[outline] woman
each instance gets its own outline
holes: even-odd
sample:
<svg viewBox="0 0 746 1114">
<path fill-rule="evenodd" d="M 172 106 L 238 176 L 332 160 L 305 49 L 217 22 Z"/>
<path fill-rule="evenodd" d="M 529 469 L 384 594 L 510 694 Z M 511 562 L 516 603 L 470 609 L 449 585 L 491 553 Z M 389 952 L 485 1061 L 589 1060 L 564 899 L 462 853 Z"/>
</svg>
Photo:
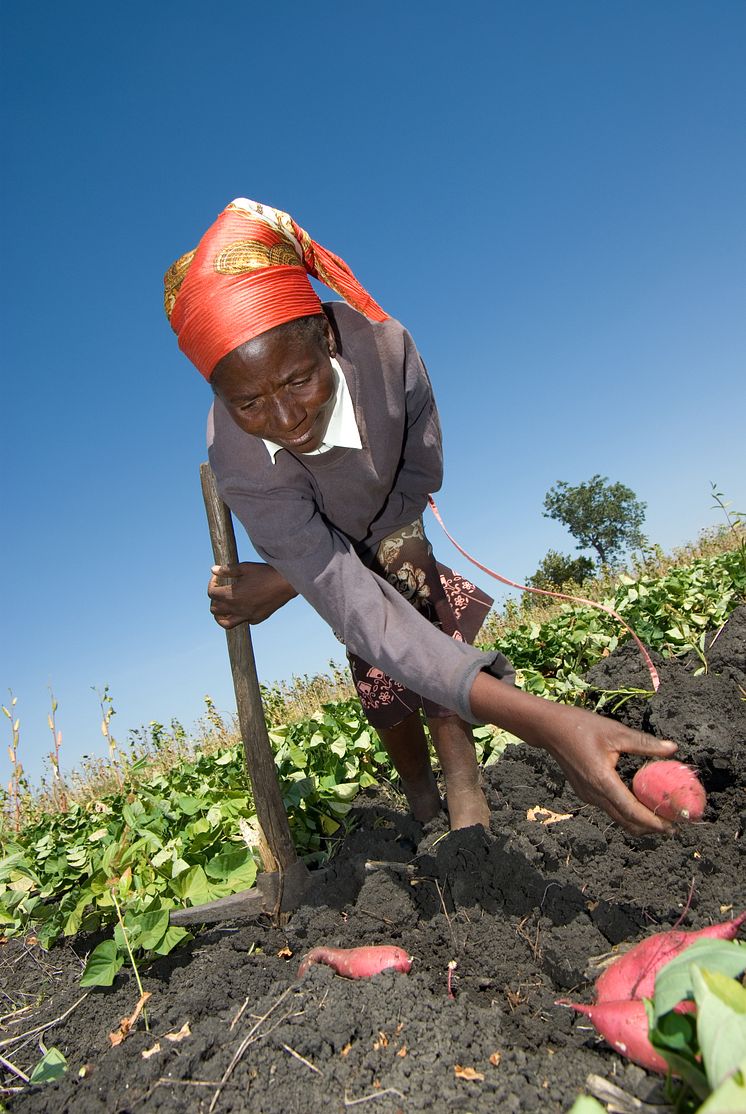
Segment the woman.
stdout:
<svg viewBox="0 0 746 1114">
<path fill-rule="evenodd" d="M 241 622 L 261 622 L 298 593 L 305 597 L 346 645 L 360 699 L 396 767 L 414 816 L 424 821 L 436 814 L 441 804 L 428 757 L 420 710 L 426 715 L 445 780 L 451 828 L 490 823 L 468 724 L 488 721 L 551 753 L 582 800 L 598 805 L 633 835 L 670 827 L 634 799 L 614 770 L 621 752 L 668 758 L 676 748 L 579 709 L 557 705 L 514 688 L 512 667 L 501 654 L 479 652 L 471 644 L 489 600 L 434 561 L 420 521 L 428 494 L 441 486 L 442 468 L 439 420 L 426 370 L 408 333 L 373 301 L 343 261 L 316 243 L 286 213 L 240 198 L 226 208 L 193 251 L 180 258 L 166 274 L 166 310 L 182 349 L 214 389 L 214 402 L 208 424 L 209 456 L 222 497 L 242 523 L 263 561 L 218 569 L 208 588 L 216 621 L 226 628 Z M 308 279 L 309 273 L 343 296 L 346 303 L 321 304 Z M 217 578 L 228 576 L 232 586 L 221 588 Z"/>
</svg>

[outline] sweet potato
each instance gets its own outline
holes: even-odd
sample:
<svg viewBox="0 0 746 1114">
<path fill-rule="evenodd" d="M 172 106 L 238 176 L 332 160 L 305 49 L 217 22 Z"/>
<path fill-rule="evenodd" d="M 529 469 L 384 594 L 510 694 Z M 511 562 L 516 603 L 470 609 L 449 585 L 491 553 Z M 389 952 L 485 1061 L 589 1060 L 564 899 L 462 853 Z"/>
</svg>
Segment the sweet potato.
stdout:
<svg viewBox="0 0 746 1114">
<path fill-rule="evenodd" d="M 648 1037 L 648 1022 L 644 1003 L 640 1000 L 607 1001 L 596 1005 L 588 1005 L 573 1003 L 565 999 L 560 999 L 555 1004 L 568 1006 L 589 1017 L 597 1031 L 614 1049 L 633 1062 L 649 1070 L 664 1074 L 668 1071 L 668 1065 L 651 1044 Z"/>
<path fill-rule="evenodd" d="M 640 942 L 610 965 L 598 978 L 595 985 L 596 1002 L 638 999 L 653 996 L 656 975 L 665 964 L 698 939 L 707 938 L 730 940 L 736 937 L 741 925 L 746 922 L 746 911 L 734 919 L 696 931 L 671 930 L 655 934 Z"/>
<path fill-rule="evenodd" d="M 673 822 L 701 820 L 707 802 L 705 790 L 694 771 L 683 763 L 675 760 L 658 760 L 647 763 L 634 775 L 632 786 L 633 793 L 639 801 L 657 815 Z"/>
<path fill-rule="evenodd" d="M 298 977 L 302 976 L 312 964 L 324 964 L 330 966 L 337 974 L 350 979 L 367 978 L 380 973 L 385 970 L 391 969 L 407 974 L 411 968 L 411 959 L 403 949 L 395 946 L 371 946 L 352 948 L 339 948 L 319 946 L 314 948 L 303 957 L 298 970 Z"/>
</svg>

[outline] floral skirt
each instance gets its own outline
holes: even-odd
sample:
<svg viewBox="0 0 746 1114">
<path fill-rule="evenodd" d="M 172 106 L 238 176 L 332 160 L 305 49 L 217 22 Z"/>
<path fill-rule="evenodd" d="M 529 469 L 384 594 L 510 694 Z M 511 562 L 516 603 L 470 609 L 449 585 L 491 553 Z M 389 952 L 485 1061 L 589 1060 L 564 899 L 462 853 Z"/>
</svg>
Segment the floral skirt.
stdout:
<svg viewBox="0 0 746 1114">
<path fill-rule="evenodd" d="M 466 579 L 435 560 L 421 520 L 388 535 L 379 545 L 371 569 L 390 583 L 431 623 L 456 640 L 472 644 L 494 600 Z M 374 728 L 387 728 L 395 726 L 421 708 L 427 717 L 450 716 L 457 714 L 416 694 L 355 654 L 347 654 L 354 683 L 366 717 Z M 504 658 L 507 671 L 511 668 Z"/>
</svg>

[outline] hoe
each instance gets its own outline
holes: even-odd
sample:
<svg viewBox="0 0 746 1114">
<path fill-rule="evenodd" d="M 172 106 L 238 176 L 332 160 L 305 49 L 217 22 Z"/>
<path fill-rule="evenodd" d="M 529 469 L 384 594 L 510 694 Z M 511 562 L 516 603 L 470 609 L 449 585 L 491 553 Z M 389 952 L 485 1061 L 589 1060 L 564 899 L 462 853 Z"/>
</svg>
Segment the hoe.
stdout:
<svg viewBox="0 0 746 1114">
<path fill-rule="evenodd" d="M 296 909 L 313 888 L 315 892 L 324 885 L 324 870 L 312 874 L 296 854 L 276 775 L 274 758 L 267 732 L 248 622 L 225 632 L 235 692 L 239 726 L 258 819 L 269 852 L 264 861 L 273 867 L 257 875 L 256 887 L 204 904 L 171 911 L 170 923 L 179 925 L 222 921 L 239 917 L 274 916 Z M 220 498 L 210 464 L 204 462 L 199 468 L 215 563 L 232 564 L 238 561 L 237 547 L 230 510 Z"/>
</svg>

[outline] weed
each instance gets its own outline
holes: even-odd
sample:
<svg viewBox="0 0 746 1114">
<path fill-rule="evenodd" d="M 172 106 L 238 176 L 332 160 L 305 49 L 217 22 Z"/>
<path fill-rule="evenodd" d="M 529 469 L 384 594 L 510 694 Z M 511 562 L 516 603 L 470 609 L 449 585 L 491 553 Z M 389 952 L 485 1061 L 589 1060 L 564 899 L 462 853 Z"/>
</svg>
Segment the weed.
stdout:
<svg viewBox="0 0 746 1114">
<path fill-rule="evenodd" d="M 8 792 L 13 825 L 17 834 L 20 829 L 22 820 L 21 803 L 21 788 L 24 782 L 23 775 L 23 768 L 18 756 L 20 737 L 20 720 L 15 715 L 15 707 L 17 703 L 17 698 L 10 690 L 10 709 L 2 704 L 2 711 L 11 723 L 12 741 L 8 748 L 9 757 L 12 767 L 11 777 L 8 786 Z"/>
<path fill-rule="evenodd" d="M 330 673 L 298 676 L 294 675 L 290 681 L 274 682 L 270 685 L 260 685 L 261 694 L 268 726 L 273 726 L 296 722 L 311 715 L 324 705 L 349 699 L 355 696 L 355 690 L 346 667 L 332 660 L 328 662 Z"/>
<path fill-rule="evenodd" d="M 739 553 L 744 574 L 746 574 L 746 513 L 730 511 L 731 503 L 725 501 L 724 493 L 717 490 L 717 486 L 713 481 L 711 484 L 712 496 L 715 501 L 712 509 L 720 509 L 724 515 L 727 523 L 727 527 L 734 542 L 737 552 Z"/>
<path fill-rule="evenodd" d="M 52 735 L 53 743 L 53 750 L 48 754 L 52 768 L 53 782 L 52 795 L 55 806 L 62 812 L 67 811 L 67 797 L 61 771 L 59 758 L 62 741 L 62 732 L 56 727 L 56 713 L 58 704 L 50 687 L 51 711 L 48 715 L 48 725 Z"/>
<path fill-rule="evenodd" d="M 102 716 L 101 725 L 101 732 L 107 744 L 109 756 L 109 764 L 114 771 L 120 786 L 124 785 L 120 764 L 118 748 L 116 740 L 111 732 L 111 720 L 116 713 L 113 704 L 108 685 L 105 685 L 102 693 L 94 688 L 99 701 Z"/>
<path fill-rule="evenodd" d="M 113 879 L 110 884 L 111 897 L 115 907 L 119 926 L 134 974 L 140 995 L 139 1003 L 143 1003 L 141 1008 L 146 1031 L 150 1031 L 146 1010 L 144 1009 L 144 1002 L 147 998 L 142 985 L 138 968 L 134 956 L 128 931 L 122 913 L 116 892 L 117 887 L 125 886 L 125 895 L 129 890 L 132 879 L 132 873 L 129 867 L 119 879 Z"/>
</svg>

